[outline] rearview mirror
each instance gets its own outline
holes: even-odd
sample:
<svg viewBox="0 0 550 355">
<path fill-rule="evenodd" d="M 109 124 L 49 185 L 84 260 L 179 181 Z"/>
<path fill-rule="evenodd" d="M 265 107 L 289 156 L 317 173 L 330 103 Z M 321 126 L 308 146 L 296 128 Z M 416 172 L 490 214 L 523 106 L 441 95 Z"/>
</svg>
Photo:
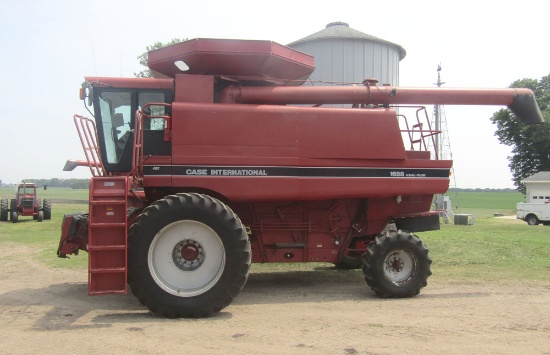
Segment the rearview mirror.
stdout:
<svg viewBox="0 0 550 355">
<path fill-rule="evenodd" d="M 88 106 L 92 106 L 93 100 L 93 87 L 87 82 L 83 82 L 81 86 L 80 93 L 80 99 L 84 101 L 87 97 L 87 104 Z"/>
</svg>

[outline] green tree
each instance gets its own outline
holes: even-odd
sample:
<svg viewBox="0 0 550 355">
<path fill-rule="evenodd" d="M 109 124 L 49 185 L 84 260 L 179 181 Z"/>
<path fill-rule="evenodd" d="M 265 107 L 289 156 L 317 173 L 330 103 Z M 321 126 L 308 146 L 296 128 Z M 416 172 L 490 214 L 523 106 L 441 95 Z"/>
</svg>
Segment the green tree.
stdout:
<svg viewBox="0 0 550 355">
<path fill-rule="evenodd" d="M 540 125 L 525 125 L 512 113 L 507 109 L 502 109 L 492 115 L 491 121 L 498 127 L 495 133 L 501 143 L 512 147 L 512 156 L 508 157 L 510 167 L 513 177 L 514 183 L 518 190 L 524 194 L 526 193 L 525 187 L 520 181 L 540 171 L 550 171 L 550 75 L 542 77 L 540 80 L 532 79 L 524 79 L 515 81 L 510 87 L 515 88 L 525 87 L 533 90 L 537 102 L 544 118 L 545 122 Z"/>
<path fill-rule="evenodd" d="M 146 51 L 139 56 L 137 58 L 140 64 L 146 68 L 138 73 L 134 73 L 134 76 L 140 78 L 150 78 L 153 76 L 151 70 L 147 67 L 148 56 L 148 52 L 157 49 L 182 42 L 186 40 L 186 39 L 173 38 L 170 42 L 163 43 L 161 42 L 157 42 L 152 45 L 146 47 Z"/>
</svg>

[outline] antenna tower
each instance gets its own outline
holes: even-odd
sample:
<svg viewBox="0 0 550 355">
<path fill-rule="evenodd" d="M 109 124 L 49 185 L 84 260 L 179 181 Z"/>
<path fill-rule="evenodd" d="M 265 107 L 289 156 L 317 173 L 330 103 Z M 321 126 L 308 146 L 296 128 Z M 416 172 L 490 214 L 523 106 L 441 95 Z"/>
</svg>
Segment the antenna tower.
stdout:
<svg viewBox="0 0 550 355">
<path fill-rule="evenodd" d="M 452 160 L 452 154 L 448 131 L 444 105 L 434 105 L 434 109 L 432 118 L 431 127 L 437 131 L 442 132 L 437 135 L 434 140 L 432 149 L 437 155 L 438 159 L 443 160 Z M 449 196 L 437 195 L 434 198 L 434 208 L 439 211 L 444 223 L 452 223 L 451 216 L 455 215 L 452 209 L 452 203 Z M 441 65 L 438 65 L 437 74 L 437 82 L 433 83 L 439 87 L 446 83 L 441 81 Z M 456 187 L 456 183 L 454 167 L 451 167 L 450 188 Z M 430 147 L 432 144 L 430 141 Z"/>
</svg>

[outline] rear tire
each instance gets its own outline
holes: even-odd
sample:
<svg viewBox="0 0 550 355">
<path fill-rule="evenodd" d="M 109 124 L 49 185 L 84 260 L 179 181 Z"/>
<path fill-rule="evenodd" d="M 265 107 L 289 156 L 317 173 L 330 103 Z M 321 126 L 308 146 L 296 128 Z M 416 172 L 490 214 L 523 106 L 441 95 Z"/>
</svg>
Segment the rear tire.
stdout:
<svg viewBox="0 0 550 355">
<path fill-rule="evenodd" d="M 52 211 L 51 204 L 51 200 L 49 199 L 45 199 L 43 203 L 43 207 L 44 217 L 45 220 L 50 220 L 51 218 L 51 209 Z"/>
<path fill-rule="evenodd" d="M 7 221 L 8 219 L 9 210 L 8 207 L 8 201 L 7 199 L 3 199 L 1 200 L 0 201 L 0 221 Z"/>
<path fill-rule="evenodd" d="M 216 313 L 230 304 L 239 293 L 247 281 L 251 259 L 251 248 L 247 233 L 239 218 L 226 205 L 215 199 L 205 195 L 190 193 L 168 196 L 154 203 L 143 211 L 129 230 L 128 264 L 129 270 L 128 282 L 134 295 L 151 311 L 170 318 L 189 317 L 206 317 Z"/>
<path fill-rule="evenodd" d="M 539 224 L 539 222 L 538 218 L 534 215 L 529 215 L 526 219 L 527 224 L 529 225 L 533 225 L 535 226 Z"/>
<path fill-rule="evenodd" d="M 421 289 L 427 285 L 427 279 L 431 274 L 430 266 L 432 261 L 428 255 L 428 250 L 418 237 L 403 231 L 388 231 L 376 237 L 374 241 L 369 244 L 367 250 L 363 256 L 363 272 L 367 283 L 378 296 L 386 298 L 404 298 L 418 295 Z"/>
</svg>

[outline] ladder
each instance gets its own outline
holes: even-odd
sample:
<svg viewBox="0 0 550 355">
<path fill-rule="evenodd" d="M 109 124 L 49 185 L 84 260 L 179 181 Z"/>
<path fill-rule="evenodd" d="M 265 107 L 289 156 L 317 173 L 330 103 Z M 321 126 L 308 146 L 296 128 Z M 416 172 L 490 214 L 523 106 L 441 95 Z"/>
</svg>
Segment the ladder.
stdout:
<svg viewBox="0 0 550 355">
<path fill-rule="evenodd" d="M 91 179 L 90 188 L 88 238 L 89 263 L 88 268 L 88 295 L 117 294 L 127 294 L 127 202 L 128 176 L 99 177 L 95 176 Z"/>
</svg>

